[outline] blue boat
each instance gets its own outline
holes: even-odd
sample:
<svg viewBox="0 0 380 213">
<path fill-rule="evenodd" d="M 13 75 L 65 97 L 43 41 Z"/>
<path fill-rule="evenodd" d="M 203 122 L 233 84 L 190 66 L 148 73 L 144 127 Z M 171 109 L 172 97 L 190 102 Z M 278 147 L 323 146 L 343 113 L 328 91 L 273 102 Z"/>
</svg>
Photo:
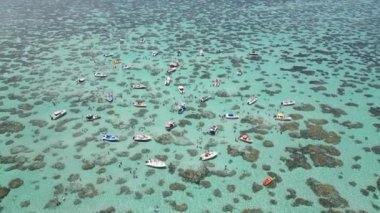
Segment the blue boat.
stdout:
<svg viewBox="0 0 380 213">
<path fill-rule="evenodd" d="M 215 135 L 217 131 L 218 127 L 215 125 L 214 125 L 210 127 L 209 130 L 209 134 L 211 135 Z"/>
<path fill-rule="evenodd" d="M 119 140 L 120 139 L 116 136 L 110 134 L 106 134 L 102 137 L 103 141 L 114 142 L 118 142 Z"/>
<path fill-rule="evenodd" d="M 181 114 L 186 110 L 185 103 L 184 104 L 183 102 L 179 104 L 178 107 L 178 114 Z"/>
<path fill-rule="evenodd" d="M 112 93 L 110 93 L 106 96 L 106 100 L 111 103 L 112 101 L 113 103 L 113 97 Z"/>
</svg>

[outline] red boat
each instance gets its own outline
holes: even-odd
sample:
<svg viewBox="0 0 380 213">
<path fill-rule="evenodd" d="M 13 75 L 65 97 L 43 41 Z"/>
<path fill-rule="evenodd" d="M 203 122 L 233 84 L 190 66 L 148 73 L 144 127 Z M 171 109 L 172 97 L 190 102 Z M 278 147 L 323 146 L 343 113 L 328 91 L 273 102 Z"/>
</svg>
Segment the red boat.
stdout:
<svg viewBox="0 0 380 213">
<path fill-rule="evenodd" d="M 173 121 L 170 121 L 166 123 L 165 127 L 168 131 L 169 130 L 173 129 L 176 125 L 177 124 Z"/>
<path fill-rule="evenodd" d="M 270 176 L 266 178 L 263 180 L 263 185 L 266 186 L 270 185 L 275 179 L 274 177 L 270 177 Z"/>
<path fill-rule="evenodd" d="M 249 138 L 248 135 L 244 134 L 245 135 L 242 135 L 239 139 L 244 142 L 248 143 L 252 143 L 252 139 Z"/>
</svg>

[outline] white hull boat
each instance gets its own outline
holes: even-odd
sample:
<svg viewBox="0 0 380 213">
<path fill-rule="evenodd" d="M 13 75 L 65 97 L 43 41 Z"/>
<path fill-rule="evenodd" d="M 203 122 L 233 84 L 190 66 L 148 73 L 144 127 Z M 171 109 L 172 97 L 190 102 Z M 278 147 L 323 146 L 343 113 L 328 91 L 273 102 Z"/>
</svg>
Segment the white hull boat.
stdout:
<svg viewBox="0 0 380 213">
<path fill-rule="evenodd" d="M 90 115 L 86 115 L 86 120 L 89 121 L 93 121 L 101 118 L 101 116 L 99 115 L 88 114 Z"/>
<path fill-rule="evenodd" d="M 250 105 L 251 105 L 257 102 L 257 98 L 256 97 L 252 97 L 250 98 L 249 98 L 247 102 L 249 106 Z"/>
<path fill-rule="evenodd" d="M 146 107 L 146 104 L 145 103 L 140 101 L 137 101 L 132 104 L 136 107 Z"/>
<path fill-rule="evenodd" d="M 114 142 L 118 142 L 119 140 L 120 139 L 116 136 L 109 134 L 107 134 L 103 136 L 102 139 L 103 141 Z"/>
<path fill-rule="evenodd" d="M 177 68 L 175 67 L 169 67 L 169 70 L 168 68 L 167 73 L 170 73 L 175 72 Z"/>
<path fill-rule="evenodd" d="M 135 141 L 139 141 L 143 142 L 151 140 L 151 136 L 147 135 L 139 134 L 134 136 L 133 135 L 133 140 Z"/>
<path fill-rule="evenodd" d="M 96 72 L 94 75 L 94 76 L 99 78 L 103 78 L 107 76 L 105 73 L 101 72 Z"/>
<path fill-rule="evenodd" d="M 157 159 L 150 159 L 146 161 L 146 165 L 151 167 L 158 168 L 165 168 L 166 166 L 165 162 L 162 161 Z"/>
<path fill-rule="evenodd" d="M 231 113 L 226 113 L 224 116 L 224 118 L 229 119 L 238 119 L 239 117 L 239 115 Z"/>
<path fill-rule="evenodd" d="M 291 121 L 292 119 L 291 117 L 286 115 L 283 113 L 279 113 L 274 116 L 275 120 L 284 121 Z"/>
<path fill-rule="evenodd" d="M 281 105 L 284 106 L 290 106 L 295 104 L 295 101 L 293 100 L 285 100 L 281 102 Z"/>
<path fill-rule="evenodd" d="M 51 117 L 52 120 L 55 120 L 65 115 L 66 114 L 66 110 L 64 108 L 63 110 L 59 110 L 52 113 L 50 117 Z"/>
<path fill-rule="evenodd" d="M 217 152 L 209 151 L 206 152 L 202 154 L 201 153 L 200 160 L 204 161 L 207 160 L 209 160 L 215 158 L 218 154 Z"/>
<path fill-rule="evenodd" d="M 171 79 L 168 75 L 165 79 L 165 84 L 166 86 L 170 85 L 171 81 Z"/>
<path fill-rule="evenodd" d="M 166 123 L 165 127 L 168 131 L 169 130 L 173 129 L 176 125 L 177 124 L 173 121 L 170 121 Z"/>
<path fill-rule="evenodd" d="M 180 85 L 179 87 L 178 85 L 178 90 L 182 95 L 184 92 L 184 86 Z"/>
<path fill-rule="evenodd" d="M 205 102 L 213 98 L 211 97 L 213 96 L 205 96 L 200 99 L 201 102 Z"/>
<path fill-rule="evenodd" d="M 139 83 L 140 84 L 133 84 L 132 87 L 134 89 L 144 89 L 147 87 L 143 84 Z"/>
</svg>

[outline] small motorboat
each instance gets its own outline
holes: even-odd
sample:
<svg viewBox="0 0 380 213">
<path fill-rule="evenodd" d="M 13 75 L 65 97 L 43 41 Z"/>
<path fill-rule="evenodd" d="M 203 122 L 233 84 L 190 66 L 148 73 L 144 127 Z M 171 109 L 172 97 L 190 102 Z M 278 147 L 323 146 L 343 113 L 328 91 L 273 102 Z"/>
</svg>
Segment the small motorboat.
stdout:
<svg viewBox="0 0 380 213">
<path fill-rule="evenodd" d="M 184 87 L 185 86 L 181 85 L 179 87 L 178 85 L 178 90 L 182 95 L 184 92 Z"/>
<path fill-rule="evenodd" d="M 201 98 L 200 99 L 201 102 L 205 102 L 213 98 L 211 97 L 213 96 L 204 96 Z"/>
<path fill-rule="evenodd" d="M 110 57 L 114 55 L 113 53 L 106 53 L 102 55 L 105 57 Z"/>
<path fill-rule="evenodd" d="M 171 81 L 171 80 L 170 76 L 166 76 L 165 80 L 165 84 L 166 86 L 170 85 Z"/>
<path fill-rule="evenodd" d="M 119 59 L 115 59 L 111 62 L 115 65 L 118 64 L 121 64 L 121 60 Z"/>
<path fill-rule="evenodd" d="M 107 76 L 104 72 L 97 72 L 93 74 L 95 75 L 94 76 L 99 78 L 103 78 Z"/>
<path fill-rule="evenodd" d="M 134 141 L 145 142 L 151 140 L 151 136 L 142 134 L 138 134 L 134 136 L 133 135 L 133 139 Z"/>
<path fill-rule="evenodd" d="M 239 69 L 240 70 L 236 70 L 238 71 L 236 72 L 238 76 L 242 76 L 243 75 L 243 71 Z"/>
<path fill-rule="evenodd" d="M 290 121 L 293 119 L 289 116 L 288 116 L 281 112 L 282 113 L 279 113 L 275 115 L 274 116 L 275 120 L 284 121 Z"/>
<path fill-rule="evenodd" d="M 270 185 L 272 182 L 273 184 L 273 182 L 275 179 L 275 177 L 272 177 L 270 176 L 266 178 L 263 180 L 263 185 L 266 186 Z"/>
<path fill-rule="evenodd" d="M 101 116 L 99 115 L 88 114 L 87 116 L 86 114 L 86 120 L 89 121 L 93 121 L 101 118 Z"/>
<path fill-rule="evenodd" d="M 258 53 L 256 53 L 253 49 L 249 54 L 250 57 L 254 59 L 256 59 L 260 57 Z"/>
<path fill-rule="evenodd" d="M 200 56 L 204 56 L 204 50 L 202 49 L 200 49 L 199 54 Z"/>
<path fill-rule="evenodd" d="M 168 130 L 168 131 L 172 129 L 176 126 L 176 123 L 173 121 L 168 121 L 165 125 L 166 130 Z"/>
<path fill-rule="evenodd" d="M 239 115 L 232 113 L 226 113 L 223 117 L 227 119 L 238 119 L 239 117 Z"/>
<path fill-rule="evenodd" d="M 136 107 L 146 107 L 146 104 L 142 101 L 136 101 L 132 104 Z"/>
<path fill-rule="evenodd" d="M 186 109 L 185 102 L 184 104 L 183 102 L 179 104 L 178 107 L 178 114 L 182 114 Z"/>
<path fill-rule="evenodd" d="M 169 68 L 174 68 L 179 67 L 180 63 L 179 65 L 179 62 L 172 62 L 169 64 Z"/>
<path fill-rule="evenodd" d="M 209 160 L 216 157 L 218 154 L 217 152 L 209 151 L 204 152 L 206 153 L 201 154 L 200 159 L 200 160 L 205 161 L 205 160 Z"/>
<path fill-rule="evenodd" d="M 147 166 L 153 167 L 156 168 L 165 168 L 166 166 L 165 162 L 162 161 L 157 159 L 150 159 L 145 162 Z"/>
<path fill-rule="evenodd" d="M 113 94 L 112 93 L 108 93 L 106 96 L 106 101 L 110 102 L 111 104 L 113 101 Z"/>
<path fill-rule="evenodd" d="M 215 79 L 213 82 L 213 84 L 215 87 L 219 87 L 221 84 L 221 80 L 219 79 Z"/>
<path fill-rule="evenodd" d="M 150 54 L 154 57 L 158 55 L 159 53 L 159 51 L 152 51 L 152 54 Z"/>
<path fill-rule="evenodd" d="M 131 66 L 127 64 L 125 64 L 121 67 L 124 69 L 129 69 Z"/>
<path fill-rule="evenodd" d="M 145 85 L 141 83 L 136 83 L 138 84 L 133 84 L 132 87 L 134 89 L 144 89 L 147 87 Z"/>
<path fill-rule="evenodd" d="M 239 139 L 244 142 L 248 143 L 252 143 L 252 139 L 249 138 L 248 135 L 245 134 L 241 136 L 240 137 Z"/>
<path fill-rule="evenodd" d="M 66 114 L 66 110 L 64 108 L 63 110 L 59 110 L 52 113 L 50 117 L 51 117 L 52 120 L 55 120 L 60 118 Z"/>
<path fill-rule="evenodd" d="M 257 102 L 257 98 L 254 96 L 250 97 L 247 101 L 248 105 L 251 105 Z"/>
<path fill-rule="evenodd" d="M 120 139 L 116 136 L 109 134 L 105 134 L 102 138 L 103 141 L 114 142 L 118 142 L 119 140 Z"/>
<path fill-rule="evenodd" d="M 82 83 L 85 82 L 86 79 L 84 78 L 79 78 L 78 81 L 78 83 Z"/>
<path fill-rule="evenodd" d="M 281 105 L 284 106 L 290 106 L 295 104 L 296 102 L 293 100 L 283 100 L 285 101 L 281 101 Z"/>
<path fill-rule="evenodd" d="M 214 125 L 210 127 L 208 133 L 211 135 L 215 135 L 218 129 L 217 125 Z"/>
<path fill-rule="evenodd" d="M 167 71 L 167 73 L 170 73 L 175 72 L 177 68 L 175 67 L 169 67 Z"/>
</svg>

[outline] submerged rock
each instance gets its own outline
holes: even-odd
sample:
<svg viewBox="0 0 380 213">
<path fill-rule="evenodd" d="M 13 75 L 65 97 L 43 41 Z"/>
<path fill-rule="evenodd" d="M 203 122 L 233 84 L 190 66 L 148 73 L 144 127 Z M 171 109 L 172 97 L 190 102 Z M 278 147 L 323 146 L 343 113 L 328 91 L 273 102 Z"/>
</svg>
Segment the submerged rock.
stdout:
<svg viewBox="0 0 380 213">
<path fill-rule="evenodd" d="M 209 170 L 204 165 L 197 170 L 186 169 L 186 170 L 180 172 L 179 174 L 184 180 L 185 181 L 193 183 L 199 184 L 201 180 L 203 180 L 209 174 Z"/>
<path fill-rule="evenodd" d="M 249 162 L 254 162 L 258 159 L 259 155 L 260 152 L 257 150 L 251 147 L 246 148 L 248 149 L 243 150 L 239 150 L 239 148 L 234 146 L 228 145 L 227 147 L 227 151 L 230 155 L 235 157 L 236 156 L 242 156 L 243 159 Z"/>
<path fill-rule="evenodd" d="M 0 134 L 9 133 L 16 133 L 21 131 L 26 127 L 23 124 L 15 121 L 4 121 L 0 123 Z"/>
<path fill-rule="evenodd" d="M 19 187 L 23 185 L 24 181 L 23 180 L 19 178 L 14 178 L 16 179 L 11 180 L 8 185 L 9 188 L 14 189 Z"/>
<path fill-rule="evenodd" d="M 0 185 L 0 201 L 7 196 L 10 191 L 10 189 L 6 187 L 1 187 Z"/>
<path fill-rule="evenodd" d="M 319 202 L 323 207 L 328 208 L 344 208 L 349 206 L 348 201 L 340 196 L 339 192 L 331 185 L 329 184 L 323 184 L 317 180 L 313 178 L 308 178 L 306 182 L 309 187 L 310 187 L 316 196 L 320 197 Z"/>
<path fill-rule="evenodd" d="M 188 207 L 186 203 L 182 203 L 178 204 L 174 201 L 170 202 L 170 204 L 173 210 L 180 212 L 184 212 L 186 211 Z"/>
</svg>

